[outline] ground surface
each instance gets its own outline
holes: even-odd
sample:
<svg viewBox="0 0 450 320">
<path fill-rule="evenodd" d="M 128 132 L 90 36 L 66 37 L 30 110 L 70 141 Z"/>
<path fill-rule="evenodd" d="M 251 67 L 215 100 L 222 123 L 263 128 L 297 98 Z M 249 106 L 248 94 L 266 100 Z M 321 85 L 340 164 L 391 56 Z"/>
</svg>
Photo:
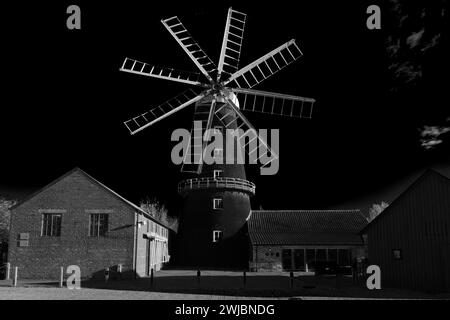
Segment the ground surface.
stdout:
<svg viewBox="0 0 450 320">
<path fill-rule="evenodd" d="M 199 282 L 195 271 L 189 270 L 166 270 L 157 272 L 152 283 L 149 278 L 133 280 L 112 280 L 106 283 L 102 281 L 91 281 L 83 282 L 81 290 L 70 290 L 66 288 L 58 288 L 58 283 L 54 281 L 43 281 L 19 280 L 17 287 L 11 287 L 11 281 L 0 281 L 0 300 L 25 299 L 72 300 L 94 300 L 115 299 L 126 300 L 132 299 L 147 300 L 167 299 L 174 300 L 186 299 L 199 300 L 238 299 L 365 299 L 450 299 L 450 294 L 430 294 L 408 290 L 392 289 L 368 290 L 360 284 L 354 283 L 351 277 L 344 277 L 337 279 L 333 277 L 317 277 L 296 273 L 292 288 L 289 273 L 247 273 L 245 285 L 242 272 L 208 271 L 202 271 Z"/>
</svg>

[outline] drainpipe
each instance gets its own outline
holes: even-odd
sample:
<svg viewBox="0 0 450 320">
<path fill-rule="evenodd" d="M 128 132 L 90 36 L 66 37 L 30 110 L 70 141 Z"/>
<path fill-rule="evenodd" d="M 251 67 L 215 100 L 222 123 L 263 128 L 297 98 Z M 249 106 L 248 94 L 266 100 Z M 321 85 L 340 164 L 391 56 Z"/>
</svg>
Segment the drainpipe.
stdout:
<svg viewBox="0 0 450 320">
<path fill-rule="evenodd" d="M 134 279 L 138 278 L 137 277 L 137 255 L 138 237 L 138 214 L 139 213 L 135 212 L 134 223 L 134 238 L 133 257 L 133 261 Z"/>
</svg>

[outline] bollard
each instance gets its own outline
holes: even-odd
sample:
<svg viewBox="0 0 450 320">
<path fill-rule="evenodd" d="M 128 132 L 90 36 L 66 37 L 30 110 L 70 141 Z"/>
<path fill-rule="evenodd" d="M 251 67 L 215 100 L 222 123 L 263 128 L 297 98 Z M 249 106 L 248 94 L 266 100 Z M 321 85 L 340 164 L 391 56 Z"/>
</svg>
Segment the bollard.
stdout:
<svg viewBox="0 0 450 320">
<path fill-rule="evenodd" d="M 14 272 L 13 285 L 12 283 L 13 287 L 15 287 L 17 286 L 18 272 L 18 267 L 16 266 L 14 270 L 15 270 Z"/>
<path fill-rule="evenodd" d="M 290 286 L 291 290 L 293 288 L 294 280 L 294 274 L 292 270 L 290 273 Z"/>
<path fill-rule="evenodd" d="M 246 270 L 244 270 L 243 273 L 243 284 L 245 288 L 246 286 L 247 279 L 246 274 Z"/>
<path fill-rule="evenodd" d="M 199 286 L 200 284 L 200 280 L 201 274 L 200 270 L 197 270 L 197 282 Z"/>
<path fill-rule="evenodd" d="M 11 268 L 9 261 L 6 265 L 6 280 L 10 280 L 10 266 Z"/>
<path fill-rule="evenodd" d="M 60 267 L 60 276 L 59 287 L 61 288 L 63 287 L 64 277 L 64 267 Z"/>
<path fill-rule="evenodd" d="M 123 266 L 122 264 L 118 264 L 117 267 L 117 276 L 119 280 L 122 280 L 122 274 Z"/>
<path fill-rule="evenodd" d="M 105 268 L 104 274 L 105 280 L 105 282 L 108 282 L 109 278 L 109 272 L 110 274 L 109 269 L 110 268 Z"/>
<path fill-rule="evenodd" d="M 151 286 L 153 286 L 154 280 L 154 270 L 155 269 L 151 268 L 150 273 L 150 282 Z"/>
</svg>

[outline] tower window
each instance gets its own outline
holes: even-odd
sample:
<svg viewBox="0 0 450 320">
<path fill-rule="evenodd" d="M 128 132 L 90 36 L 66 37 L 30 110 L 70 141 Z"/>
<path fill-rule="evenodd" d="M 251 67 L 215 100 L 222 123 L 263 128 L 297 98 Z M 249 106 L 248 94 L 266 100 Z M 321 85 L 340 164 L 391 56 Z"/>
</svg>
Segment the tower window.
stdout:
<svg viewBox="0 0 450 320">
<path fill-rule="evenodd" d="M 222 238 L 222 231 L 218 230 L 214 230 L 213 233 L 213 242 L 219 242 Z"/>
<path fill-rule="evenodd" d="M 218 209 L 223 209 L 223 199 L 221 198 L 214 198 L 213 201 L 213 209 L 217 210 Z"/>
<path fill-rule="evenodd" d="M 214 159 L 222 159 L 223 157 L 223 149 L 221 148 L 214 148 Z"/>
<path fill-rule="evenodd" d="M 221 170 L 214 170 L 213 174 L 214 178 L 215 179 L 219 178 L 223 176 L 223 171 Z"/>
</svg>

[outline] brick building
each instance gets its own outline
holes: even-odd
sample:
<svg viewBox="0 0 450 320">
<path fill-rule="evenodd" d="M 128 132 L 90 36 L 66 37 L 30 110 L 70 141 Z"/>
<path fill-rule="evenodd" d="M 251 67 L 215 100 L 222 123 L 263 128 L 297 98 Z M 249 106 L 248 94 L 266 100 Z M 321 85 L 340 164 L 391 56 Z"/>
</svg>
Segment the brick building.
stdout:
<svg viewBox="0 0 450 320">
<path fill-rule="evenodd" d="M 450 291 L 450 179 L 434 170 L 428 170 L 414 182 L 361 232 L 367 235 L 369 259 L 370 263 L 379 265 L 381 272 L 381 285 L 387 287 L 396 287 L 430 291 Z"/>
<path fill-rule="evenodd" d="M 250 245 L 250 270 L 258 271 L 281 270 L 291 270 L 308 271 L 315 262 L 320 261 L 334 262 L 342 266 L 349 266 L 356 257 L 365 256 L 365 249 L 362 237 L 357 233 L 368 223 L 359 210 L 284 210 L 276 211 L 256 210 L 252 211 L 248 223 L 248 230 Z"/>
<path fill-rule="evenodd" d="M 124 276 L 128 275 L 147 276 L 151 269 L 159 270 L 169 259 L 168 245 L 169 229 L 154 219 L 144 211 L 90 176 L 79 168 L 76 168 L 52 182 L 11 209 L 11 223 L 8 259 L 12 268 L 18 267 L 20 278 L 55 279 L 59 277 L 60 267 L 66 268 L 70 265 L 79 265 L 82 278 L 90 278 L 103 275 L 106 267 L 112 270 L 122 270 Z"/>
</svg>

